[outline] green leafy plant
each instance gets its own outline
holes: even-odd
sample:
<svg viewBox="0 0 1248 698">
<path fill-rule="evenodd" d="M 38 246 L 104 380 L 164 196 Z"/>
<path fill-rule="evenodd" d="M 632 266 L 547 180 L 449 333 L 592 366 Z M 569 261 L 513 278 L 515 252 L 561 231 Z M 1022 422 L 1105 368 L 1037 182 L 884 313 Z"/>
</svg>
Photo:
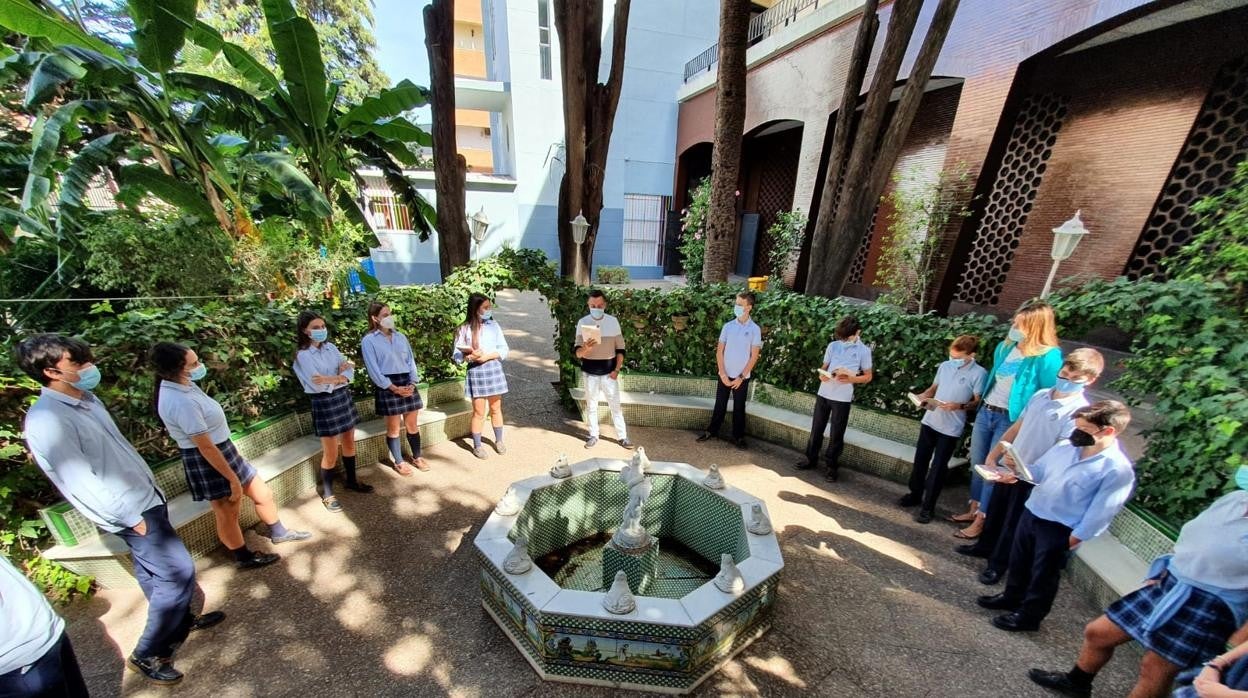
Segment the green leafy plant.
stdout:
<svg viewBox="0 0 1248 698">
<path fill-rule="evenodd" d="M 767 234 L 771 241 L 771 246 L 768 258 L 768 265 L 775 284 L 781 286 L 784 273 L 795 260 L 795 254 L 800 248 L 808 222 L 807 216 L 799 210 L 779 212 L 776 221 L 767 229 Z"/>
<path fill-rule="evenodd" d="M 598 282 L 602 284 L 628 284 L 630 281 L 630 276 L 628 271 L 625 267 L 603 266 L 599 266 L 597 269 Z"/>
<path fill-rule="evenodd" d="M 698 286 L 702 284 L 702 271 L 705 259 L 706 241 L 705 229 L 710 199 L 710 177 L 702 178 L 694 190 L 688 207 L 683 212 L 679 249 L 682 256 L 687 283 L 691 286 Z"/>
<path fill-rule="evenodd" d="M 237 288 L 235 277 L 239 270 L 233 263 L 235 250 L 233 240 L 210 221 L 194 216 L 184 216 L 169 208 L 161 206 L 142 214 L 128 209 L 95 213 L 82 231 L 83 243 L 89 254 L 85 264 L 89 281 L 99 288 L 108 292 L 146 296 L 205 296 L 231 293 Z"/>
</svg>

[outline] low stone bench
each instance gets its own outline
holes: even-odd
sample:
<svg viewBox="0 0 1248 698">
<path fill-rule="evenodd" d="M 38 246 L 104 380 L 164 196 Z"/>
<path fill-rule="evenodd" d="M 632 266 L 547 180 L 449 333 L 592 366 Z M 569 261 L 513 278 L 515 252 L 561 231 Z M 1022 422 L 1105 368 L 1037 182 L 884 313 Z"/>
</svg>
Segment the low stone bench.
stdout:
<svg viewBox="0 0 1248 698">
<path fill-rule="evenodd" d="M 1080 545 L 1068 566 L 1070 582 L 1103 608 L 1124 595 L 1141 587 L 1151 561 L 1159 556 L 1173 551 L 1173 531 L 1164 531 L 1133 507 L 1127 507 L 1115 518 L 1107 532 Z"/>
<path fill-rule="evenodd" d="M 269 419 L 231 437 L 241 453 L 257 469 L 257 475 L 268 483 L 279 506 L 292 501 L 318 485 L 322 450 L 319 438 L 314 435 L 310 413 L 300 411 Z M 77 573 L 95 577 L 98 585 L 108 588 L 136 585 L 126 545 L 117 535 L 102 533 L 85 517 L 65 501 L 39 512 L 58 544 L 42 554 Z M 220 546 L 210 503 L 192 501 L 180 459 L 174 458 L 152 468 L 158 484 L 166 494 L 171 522 L 196 559 Z M 426 404 L 418 416 L 423 445 L 431 445 L 468 435 L 472 404 L 464 398 L 464 381 L 452 380 L 419 386 Z M 391 461 L 386 449 L 384 420 L 376 417 L 372 397 L 355 402 L 363 421 L 356 427 L 357 461 L 362 466 Z M 245 498 L 240 517 L 244 529 L 259 522 L 251 501 Z"/>
<path fill-rule="evenodd" d="M 622 372 L 620 377 L 622 406 L 628 425 L 700 430 L 707 425 L 714 405 L 715 379 Z M 845 467 L 904 483 L 909 481 L 920 427 L 920 421 L 855 406 L 851 409 L 842 461 Z M 764 383 L 753 383 L 748 392 L 746 433 L 753 437 L 802 451 L 808 441 L 815 402 L 815 395 L 784 390 Z M 585 417 L 585 394 L 583 385 L 578 384 L 570 393 Z M 605 407 L 605 400 L 600 398 L 599 420 L 609 424 L 611 414 Z M 950 463 L 951 470 L 967 466 L 967 458 L 953 458 Z M 732 416 L 730 408 L 722 432 L 726 434 L 731 425 Z"/>
</svg>

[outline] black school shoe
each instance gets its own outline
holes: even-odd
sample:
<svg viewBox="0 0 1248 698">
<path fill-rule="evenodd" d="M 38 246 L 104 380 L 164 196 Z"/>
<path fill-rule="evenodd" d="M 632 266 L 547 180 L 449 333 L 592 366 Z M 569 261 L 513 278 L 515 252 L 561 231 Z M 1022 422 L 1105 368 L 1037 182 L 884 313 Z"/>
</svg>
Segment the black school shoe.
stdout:
<svg viewBox="0 0 1248 698">
<path fill-rule="evenodd" d="M 982 584 L 991 586 L 1000 582 L 1003 577 L 1003 573 L 997 570 L 990 568 L 981 571 L 978 577 L 978 581 Z"/>
<path fill-rule="evenodd" d="M 1007 597 L 1003 592 L 998 594 L 979 596 L 977 599 L 977 603 L 980 607 L 991 610 L 1007 610 L 1012 611 L 1018 607 L 1020 603 L 1018 600 Z"/>
<path fill-rule="evenodd" d="M 838 482 L 838 467 L 828 467 L 824 472 L 825 479 L 831 482 Z"/>
<path fill-rule="evenodd" d="M 261 553 L 257 552 L 249 559 L 241 561 L 236 563 L 239 569 L 246 570 L 259 568 L 267 566 L 276 562 L 280 559 L 280 555 L 272 553 Z"/>
<path fill-rule="evenodd" d="M 1001 615 L 992 619 L 992 624 L 999 629 L 1011 632 L 1018 632 L 1022 631 L 1029 632 L 1039 630 L 1039 621 L 1030 618 L 1016 611 L 1010 613 Z"/>
<path fill-rule="evenodd" d="M 714 438 L 716 438 L 716 436 L 708 432 L 704 432 L 696 438 L 696 442 L 701 443 L 705 442 Z"/>
<path fill-rule="evenodd" d="M 132 654 L 128 659 L 127 666 L 132 670 L 141 674 L 154 683 L 161 685 L 173 685 L 179 683 L 183 678 L 183 674 L 174 668 L 171 659 L 149 658 L 138 658 Z"/>
<path fill-rule="evenodd" d="M 792 468 L 798 470 L 807 470 L 814 469 L 815 465 L 807 459 L 803 459 L 796 462 L 791 465 Z"/>
<path fill-rule="evenodd" d="M 929 524 L 933 519 L 933 512 L 929 510 L 921 510 L 915 514 L 914 521 L 920 524 Z"/>
<path fill-rule="evenodd" d="M 344 483 L 344 487 L 349 490 L 360 493 L 370 493 L 374 491 L 374 486 L 358 481 L 348 481 Z"/>
<path fill-rule="evenodd" d="M 981 550 L 975 542 L 970 544 L 963 544 L 955 546 L 954 551 L 962 555 L 984 559 L 988 558 L 989 554 Z"/>
<path fill-rule="evenodd" d="M 214 611 L 196 616 L 192 622 L 191 630 L 194 631 L 206 630 L 219 624 L 225 619 L 226 615 L 220 611 Z"/>
<path fill-rule="evenodd" d="M 1033 668 L 1028 671 L 1028 676 L 1034 683 L 1073 698 L 1091 698 L 1091 685 L 1080 685 L 1071 680 L 1067 672 L 1048 671 Z"/>
<path fill-rule="evenodd" d="M 909 507 L 921 504 L 922 498 L 910 492 L 909 492 L 899 498 L 898 505 L 902 507 Z"/>
<path fill-rule="evenodd" d="M 743 438 L 734 440 L 735 447 L 739 450 L 747 450 L 748 447 L 745 439 Z"/>
</svg>

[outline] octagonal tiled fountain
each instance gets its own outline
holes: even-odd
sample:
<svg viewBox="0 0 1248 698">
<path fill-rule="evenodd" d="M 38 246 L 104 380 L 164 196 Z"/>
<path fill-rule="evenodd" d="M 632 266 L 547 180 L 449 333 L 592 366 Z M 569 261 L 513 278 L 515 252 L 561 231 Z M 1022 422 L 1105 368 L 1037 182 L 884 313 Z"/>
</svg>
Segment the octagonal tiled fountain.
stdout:
<svg viewBox="0 0 1248 698">
<path fill-rule="evenodd" d="M 649 462 L 641 452 L 630 462 L 595 458 L 575 464 L 558 463 L 551 473 L 514 482 L 475 538 L 481 569 L 483 606 L 543 679 L 675 693 L 687 693 L 737 652 L 768 629 L 783 561 L 763 503 L 746 492 L 724 484 L 717 471 L 703 471 L 685 463 Z"/>
</svg>

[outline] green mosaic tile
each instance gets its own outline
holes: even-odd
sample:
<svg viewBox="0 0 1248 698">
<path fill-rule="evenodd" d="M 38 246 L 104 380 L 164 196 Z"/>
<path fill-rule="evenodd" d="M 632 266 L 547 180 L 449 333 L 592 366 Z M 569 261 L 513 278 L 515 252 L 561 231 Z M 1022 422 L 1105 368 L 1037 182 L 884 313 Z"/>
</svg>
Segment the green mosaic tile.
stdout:
<svg viewBox="0 0 1248 698">
<path fill-rule="evenodd" d="M 716 392 L 715 377 L 692 377 L 623 372 L 620 379 L 621 389 L 626 392 L 647 393 L 651 392 L 670 395 L 682 395 L 706 397 L 714 397 Z"/>
<path fill-rule="evenodd" d="M 58 544 L 69 546 L 73 546 L 97 536 L 97 531 L 93 525 L 88 528 L 74 528 L 73 524 L 78 523 L 79 519 L 86 521 L 81 517 L 67 518 L 67 516 L 76 512 L 68 502 L 61 502 L 57 504 L 40 510 L 40 516 Z"/>
<path fill-rule="evenodd" d="M 527 537 L 530 556 L 537 558 L 593 535 L 599 531 L 599 512 L 602 506 L 602 484 L 605 473 L 596 471 L 589 474 L 568 479 L 551 486 L 541 488 L 532 492 L 510 533 L 511 540 L 522 534 Z"/>
<path fill-rule="evenodd" d="M 1173 552 L 1174 542 L 1166 535 L 1152 526 L 1137 514 L 1129 509 L 1123 509 L 1110 524 L 1110 532 L 1125 546 L 1147 563 L 1158 557 Z"/>
<path fill-rule="evenodd" d="M 62 518 L 64 523 L 70 530 L 73 538 L 80 544 L 90 541 L 100 534 L 95 524 L 88 519 L 75 509 L 70 508 L 62 513 Z M 67 502 L 65 506 L 69 506 Z"/>
<path fill-rule="evenodd" d="M 456 402 L 463 399 L 465 382 L 462 378 L 435 382 L 429 385 L 426 397 L 426 405 L 439 408 L 444 404 Z"/>
<path fill-rule="evenodd" d="M 630 554 L 622 552 L 610 545 L 604 547 L 601 552 L 601 588 L 606 589 L 610 587 L 618 571 L 624 571 L 628 580 L 630 589 L 637 595 L 652 595 L 651 587 L 658 575 L 658 561 L 661 541 L 656 538 L 645 552 L 638 554 Z"/>
<path fill-rule="evenodd" d="M 700 569 L 693 563 L 660 546 L 656 567 L 655 578 L 643 595 L 674 599 L 681 598 L 711 579 L 713 574 Z M 610 585 L 608 575 L 603 575 L 605 544 L 590 549 L 569 559 L 552 579 L 562 588 L 594 592 L 604 592 Z"/>
<path fill-rule="evenodd" d="M 739 506 L 690 480 L 679 478 L 676 485 L 673 529 L 674 537 L 707 561 L 717 564 L 724 553 L 732 554 L 735 561 L 739 563 L 749 557 L 749 546 Z"/>
</svg>

